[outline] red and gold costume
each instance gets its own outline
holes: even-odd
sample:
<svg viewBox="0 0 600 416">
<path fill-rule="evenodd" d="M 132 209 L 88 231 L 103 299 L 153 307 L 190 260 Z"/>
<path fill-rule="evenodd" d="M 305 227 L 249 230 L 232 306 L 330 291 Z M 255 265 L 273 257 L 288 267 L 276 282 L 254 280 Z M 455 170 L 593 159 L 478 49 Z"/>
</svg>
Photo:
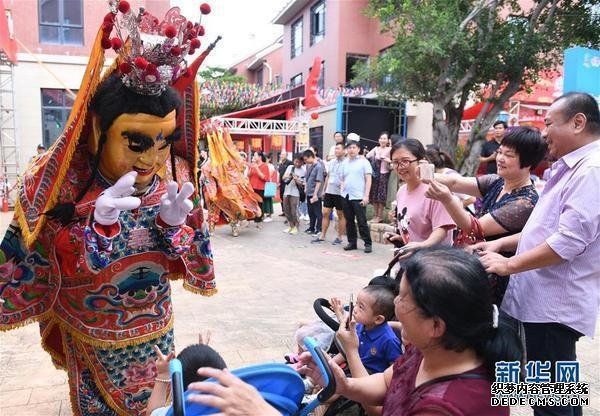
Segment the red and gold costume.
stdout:
<svg viewBox="0 0 600 416">
<path fill-rule="evenodd" d="M 183 224 L 170 227 L 158 214 L 171 172 L 175 171 L 179 185 L 196 178 L 198 153 L 198 89 L 193 81 L 195 72 L 212 46 L 199 57 L 189 69 L 190 73 L 175 79 L 172 85 L 180 93 L 182 101 L 177 122 L 182 137 L 169 148 L 176 155 L 159 171 L 150 175 L 145 185 L 135 195 L 141 202 L 136 209 L 121 211 L 114 224 L 102 225 L 94 220 L 95 203 L 100 195 L 114 184 L 115 180 L 100 173 L 92 177 L 94 127 L 88 107 L 100 83 L 107 37 L 105 24 L 98 34 L 84 78 L 65 130 L 50 149 L 30 166 L 24 175 L 14 218 L 0 246 L 0 316 L 0 330 L 9 330 L 35 321 L 39 322 L 43 347 L 52 356 L 53 364 L 68 371 L 72 406 L 75 415 L 143 415 L 156 376 L 154 344 L 165 352 L 173 349 L 173 323 L 170 280 L 182 279 L 184 288 L 206 296 L 216 293 L 211 248 L 197 192 L 192 196 L 196 204 Z M 74 219 L 66 225 L 43 214 L 58 204 L 75 200 L 83 189 L 86 193 L 75 205 Z M 177 9 L 170 9 L 166 19 L 170 24 L 184 26 L 186 22 Z M 153 86 L 148 101 L 160 98 L 160 86 Z M 115 73 L 124 60 L 119 58 L 105 76 Z M 124 16 L 131 11 L 116 2 Z M 90 177 L 95 178 L 88 188 L 84 186 Z M 188 38 L 182 46 L 190 47 Z"/>
<path fill-rule="evenodd" d="M 235 147 L 228 131 L 218 127 L 210 126 L 206 134 L 210 157 L 202 167 L 201 181 L 203 186 L 203 195 L 207 205 L 210 229 L 213 229 L 215 225 L 219 223 L 221 215 L 235 228 L 239 221 L 261 216 L 261 197 L 254 192 L 245 174 L 246 164 Z"/>
</svg>

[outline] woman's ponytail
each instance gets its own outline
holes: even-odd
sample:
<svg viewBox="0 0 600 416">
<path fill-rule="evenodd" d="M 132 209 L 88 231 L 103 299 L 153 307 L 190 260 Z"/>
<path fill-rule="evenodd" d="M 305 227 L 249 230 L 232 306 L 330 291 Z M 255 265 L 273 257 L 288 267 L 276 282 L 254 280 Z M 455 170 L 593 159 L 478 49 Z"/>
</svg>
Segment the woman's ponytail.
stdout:
<svg viewBox="0 0 600 416">
<path fill-rule="evenodd" d="M 497 328 L 490 326 L 489 336 L 482 342 L 481 351 L 477 351 L 484 360 L 484 365 L 491 380 L 495 380 L 495 371 L 496 363 L 500 361 L 517 361 L 521 362 L 523 357 L 523 346 L 518 334 L 515 320 L 505 314 L 500 313 Z"/>
</svg>

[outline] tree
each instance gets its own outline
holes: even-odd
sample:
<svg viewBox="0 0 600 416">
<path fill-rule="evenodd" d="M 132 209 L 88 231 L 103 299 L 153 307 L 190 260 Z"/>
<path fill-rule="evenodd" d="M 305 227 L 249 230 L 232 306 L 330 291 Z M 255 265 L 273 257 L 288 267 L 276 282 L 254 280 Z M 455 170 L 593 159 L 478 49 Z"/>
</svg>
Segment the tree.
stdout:
<svg viewBox="0 0 600 416">
<path fill-rule="evenodd" d="M 522 8 L 516 0 L 370 0 L 366 13 L 381 20 L 382 31 L 392 34 L 396 40 L 395 44 L 366 66 L 359 67 L 357 80 L 377 82 L 383 95 L 429 102 L 433 103 L 433 141 L 452 155 L 456 155 L 459 129 L 464 108 L 469 98 L 475 95 L 484 100 L 485 105 L 475 121 L 461 164 L 463 173 L 473 174 L 477 167 L 479 150 L 487 132 L 505 103 L 517 92 L 535 82 L 541 71 L 554 69 L 562 63 L 562 54 L 565 48 L 575 45 L 594 47 L 600 44 L 600 16 L 598 12 L 600 0 L 537 0 Z"/>
<path fill-rule="evenodd" d="M 210 66 L 205 69 L 198 72 L 198 76 L 204 81 L 217 81 L 225 83 L 246 83 L 246 79 L 242 76 L 233 74 L 233 72 L 226 68 L 220 67 L 210 67 Z"/>
</svg>

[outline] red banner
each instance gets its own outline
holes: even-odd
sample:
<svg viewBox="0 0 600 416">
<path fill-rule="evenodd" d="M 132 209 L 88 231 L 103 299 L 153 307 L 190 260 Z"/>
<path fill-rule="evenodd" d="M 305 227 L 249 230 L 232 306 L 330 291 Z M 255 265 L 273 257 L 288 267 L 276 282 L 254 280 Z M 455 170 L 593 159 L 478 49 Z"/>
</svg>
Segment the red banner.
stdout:
<svg viewBox="0 0 600 416">
<path fill-rule="evenodd" d="M 11 38 L 12 34 L 9 29 L 9 24 L 8 19 L 3 2 L 3 0 L 0 0 L 0 8 L 4 14 L 0 18 L 0 49 L 7 57 L 13 64 L 17 64 L 17 46 L 15 41 L 12 37 Z"/>
</svg>

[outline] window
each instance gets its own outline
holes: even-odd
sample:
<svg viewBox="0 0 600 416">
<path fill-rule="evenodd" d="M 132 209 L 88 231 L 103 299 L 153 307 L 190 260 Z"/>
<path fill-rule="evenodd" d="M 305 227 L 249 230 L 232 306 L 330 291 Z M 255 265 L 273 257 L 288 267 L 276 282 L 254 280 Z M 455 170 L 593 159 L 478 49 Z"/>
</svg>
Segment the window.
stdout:
<svg viewBox="0 0 600 416">
<path fill-rule="evenodd" d="M 365 63 L 368 62 L 369 57 L 368 55 L 346 54 L 346 84 L 350 84 L 350 82 L 357 76 L 353 67 L 358 63 L 361 62 Z"/>
<path fill-rule="evenodd" d="M 325 1 L 321 0 L 311 8 L 310 15 L 310 31 L 311 35 L 310 40 L 310 44 L 312 45 L 317 43 L 323 39 L 325 34 Z"/>
<path fill-rule="evenodd" d="M 290 87 L 295 87 L 301 85 L 303 82 L 303 75 L 304 74 L 300 73 L 290 79 Z"/>
<path fill-rule="evenodd" d="M 324 82 L 325 80 L 325 61 L 322 61 L 321 63 L 321 67 L 318 81 L 317 86 L 318 90 L 324 90 L 325 86 Z"/>
<path fill-rule="evenodd" d="M 74 102 L 74 98 L 66 90 L 58 89 L 41 89 L 42 113 L 42 129 L 43 145 L 47 148 L 59 137 L 63 130 Z M 78 93 L 74 89 L 73 93 Z"/>
<path fill-rule="evenodd" d="M 383 75 L 381 78 L 380 83 L 380 87 L 384 88 L 388 86 L 392 83 L 393 79 L 391 72 L 390 70 L 388 73 Z M 390 51 L 391 46 L 389 47 L 384 49 L 380 51 L 379 56 L 379 60 L 381 63 L 381 61 L 386 59 Z"/>
<path fill-rule="evenodd" d="M 39 35 L 41 43 L 73 45 L 83 45 L 83 0 L 39 0 Z"/>
<path fill-rule="evenodd" d="M 325 72 L 325 61 L 322 61 L 319 76 L 317 83 L 317 89 L 320 90 L 324 90 Z M 312 70 L 312 67 L 309 67 L 309 74 Z"/>
<path fill-rule="evenodd" d="M 291 58 L 298 56 L 302 53 L 302 48 L 303 44 L 302 41 L 303 29 L 302 18 L 301 18 L 291 25 Z"/>
<path fill-rule="evenodd" d="M 255 74 L 255 81 L 256 85 L 261 86 L 263 85 L 263 69 L 262 67 L 258 69 Z"/>
</svg>

